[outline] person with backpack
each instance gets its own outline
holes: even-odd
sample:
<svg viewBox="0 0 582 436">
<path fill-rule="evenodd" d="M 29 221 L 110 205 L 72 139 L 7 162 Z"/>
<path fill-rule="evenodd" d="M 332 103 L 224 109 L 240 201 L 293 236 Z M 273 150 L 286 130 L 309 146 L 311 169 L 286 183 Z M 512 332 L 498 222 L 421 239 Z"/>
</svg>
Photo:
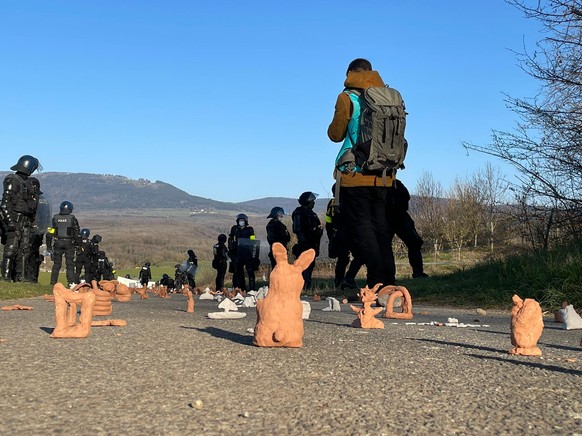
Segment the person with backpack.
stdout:
<svg viewBox="0 0 582 436">
<path fill-rule="evenodd" d="M 267 238 L 270 248 L 268 256 L 270 260 L 272 269 L 276 266 L 276 261 L 272 253 L 272 245 L 276 242 L 281 243 L 287 251 L 290 240 L 290 235 L 286 225 L 282 222 L 285 212 L 283 208 L 279 207 L 273 207 L 267 218 L 271 218 L 266 227 L 267 234 Z"/>
<path fill-rule="evenodd" d="M 228 266 L 228 249 L 226 245 L 227 240 L 227 236 L 224 234 L 220 234 L 217 239 L 217 243 L 213 247 L 213 254 L 212 267 L 216 269 L 217 273 L 215 281 L 216 291 L 221 291 L 224 287 L 224 281 Z"/>
<path fill-rule="evenodd" d="M 52 217 L 52 227 L 48 227 L 48 232 L 46 238 L 47 250 L 52 253 L 51 258 L 53 261 L 53 265 L 51 273 L 50 284 L 54 286 L 57 282 L 62 263 L 62 257 L 65 256 L 66 272 L 66 277 L 69 287 L 73 286 L 76 282 L 75 266 L 74 259 L 80 231 L 78 221 L 72 213 L 73 209 L 73 204 L 68 201 L 63 201 L 60 205 L 60 212 Z"/>
<path fill-rule="evenodd" d="M 150 262 L 146 262 L 142 267 L 139 273 L 139 277 L 140 283 L 142 287 L 147 288 L 148 284 L 152 277 L 151 269 L 150 266 L 151 266 Z"/>
<path fill-rule="evenodd" d="M 412 269 L 412 278 L 418 278 L 429 277 L 424 271 L 422 255 L 421 249 L 424 242 L 415 227 L 414 221 L 408 212 L 409 208 L 410 194 L 405 185 L 400 180 L 395 179 L 392 187 L 389 191 L 389 198 L 387 211 L 391 224 L 391 231 L 392 239 L 394 235 L 398 236 L 407 247 L 409 263 Z"/>
<path fill-rule="evenodd" d="M 343 143 L 336 159 L 335 176 L 337 185 L 335 196 L 339 203 L 348 238 L 349 247 L 355 258 L 360 259 L 367 267 L 367 286 L 372 287 L 379 283 L 386 285 L 395 285 L 395 266 L 391 243 L 391 233 L 387 216 L 388 190 L 392 185 L 397 169 L 402 167 L 407 148 L 407 143 L 404 134 L 406 112 L 401 96 L 395 89 L 387 87 L 378 72 L 373 70 L 370 61 L 358 57 L 349 64 L 343 90 L 337 97 L 334 115 L 327 132 L 331 141 Z"/>
<path fill-rule="evenodd" d="M 292 248 L 293 255 L 297 258 L 306 250 L 311 249 L 315 249 L 315 257 L 319 256 L 320 243 L 323 232 L 320 219 L 314 211 L 315 201 L 318 194 L 308 191 L 302 193 L 298 199 L 299 205 L 292 213 L 293 231 L 297 237 L 297 242 Z M 315 266 L 315 258 L 310 264 L 302 273 L 305 290 L 311 290 L 312 286 L 312 273 Z"/>
</svg>

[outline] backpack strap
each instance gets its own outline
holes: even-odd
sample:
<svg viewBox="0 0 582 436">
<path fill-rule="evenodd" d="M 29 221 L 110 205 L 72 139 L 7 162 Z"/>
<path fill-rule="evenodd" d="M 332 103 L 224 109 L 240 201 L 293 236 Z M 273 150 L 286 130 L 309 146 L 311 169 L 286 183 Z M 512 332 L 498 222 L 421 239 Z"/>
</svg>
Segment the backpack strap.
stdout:
<svg viewBox="0 0 582 436">
<path fill-rule="evenodd" d="M 334 172 L 335 185 L 334 192 L 334 205 L 335 205 L 339 207 L 340 201 L 340 186 L 341 176 L 342 172 L 337 167 Z"/>
</svg>

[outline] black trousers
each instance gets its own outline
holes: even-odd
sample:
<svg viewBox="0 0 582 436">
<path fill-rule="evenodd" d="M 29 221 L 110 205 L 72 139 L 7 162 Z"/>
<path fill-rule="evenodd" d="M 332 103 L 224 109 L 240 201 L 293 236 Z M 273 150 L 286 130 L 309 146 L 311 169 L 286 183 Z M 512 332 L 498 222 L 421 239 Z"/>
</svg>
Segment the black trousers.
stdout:
<svg viewBox="0 0 582 436">
<path fill-rule="evenodd" d="M 342 224 L 348 235 L 350 250 L 356 258 L 367 266 L 367 284 L 369 288 L 377 284 L 390 285 L 395 284 L 395 265 L 391 242 L 392 234 L 387 216 L 387 188 L 379 187 L 341 187 L 340 203 Z"/>
<path fill-rule="evenodd" d="M 53 267 L 51 273 L 51 286 L 57 283 L 59 274 L 62 264 L 62 257 L 65 256 L 66 272 L 66 276 L 68 284 L 76 283 L 75 264 L 74 266 L 75 248 L 72 239 L 55 239 L 52 244 L 53 248 Z"/>
</svg>

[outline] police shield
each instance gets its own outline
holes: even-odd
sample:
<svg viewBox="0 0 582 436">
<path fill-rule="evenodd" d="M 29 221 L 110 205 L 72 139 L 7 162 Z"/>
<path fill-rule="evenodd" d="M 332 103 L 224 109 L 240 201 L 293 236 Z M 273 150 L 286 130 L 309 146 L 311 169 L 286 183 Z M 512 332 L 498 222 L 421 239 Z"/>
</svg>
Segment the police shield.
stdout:
<svg viewBox="0 0 582 436">
<path fill-rule="evenodd" d="M 240 238 L 237 240 L 238 246 L 237 251 L 238 261 L 242 263 L 246 263 L 252 259 L 258 259 L 260 252 L 260 240 L 253 240 L 246 238 Z"/>
<path fill-rule="evenodd" d="M 184 261 L 180 266 L 180 270 L 181 270 L 186 273 L 189 277 L 194 278 L 197 270 L 197 265 Z"/>
<path fill-rule="evenodd" d="M 51 226 L 52 222 L 51 207 L 50 203 L 48 199 L 41 195 L 39 199 L 37 208 L 36 213 L 33 232 L 36 234 L 46 234 L 47 228 Z"/>
</svg>

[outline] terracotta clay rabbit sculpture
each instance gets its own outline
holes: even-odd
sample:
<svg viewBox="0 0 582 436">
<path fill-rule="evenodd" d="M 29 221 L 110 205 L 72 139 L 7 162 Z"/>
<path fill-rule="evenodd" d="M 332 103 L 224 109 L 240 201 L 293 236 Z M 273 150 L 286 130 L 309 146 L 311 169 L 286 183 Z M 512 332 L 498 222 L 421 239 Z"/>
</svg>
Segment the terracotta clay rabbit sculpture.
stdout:
<svg viewBox="0 0 582 436">
<path fill-rule="evenodd" d="M 544 327 L 542 311 L 538 302 L 532 299 L 527 298 L 523 300 L 515 294 L 512 299 L 514 305 L 511 312 L 511 342 L 514 346 L 508 353 L 527 356 L 541 356 L 542 352 L 537 346 L 537 342 L 541 336 Z"/>
<path fill-rule="evenodd" d="M 300 296 L 304 283 L 302 272 L 311 264 L 315 257 L 315 252 L 312 248 L 303 252 L 292 265 L 288 263 L 287 251 L 281 243 L 273 243 L 272 252 L 276 260 L 276 265 L 270 274 L 269 283 L 269 290 L 265 298 L 258 299 L 256 307 L 257 313 L 257 321 L 254 332 L 254 344 L 261 347 L 302 347 L 302 340 L 304 332 L 303 319 L 303 307 Z"/>
</svg>

